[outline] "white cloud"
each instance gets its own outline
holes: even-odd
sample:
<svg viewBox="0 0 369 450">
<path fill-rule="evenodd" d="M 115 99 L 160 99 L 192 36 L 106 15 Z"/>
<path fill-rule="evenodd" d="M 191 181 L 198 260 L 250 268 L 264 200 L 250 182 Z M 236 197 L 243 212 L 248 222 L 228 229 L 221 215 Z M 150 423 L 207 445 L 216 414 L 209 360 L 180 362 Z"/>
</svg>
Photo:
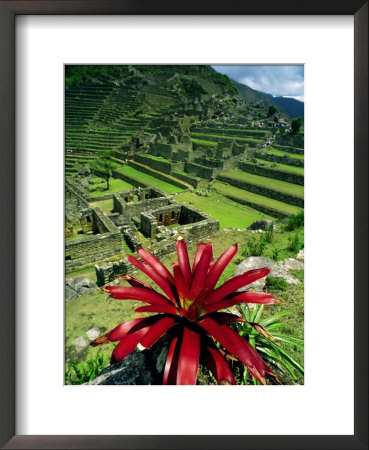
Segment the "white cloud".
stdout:
<svg viewBox="0 0 369 450">
<path fill-rule="evenodd" d="M 301 101 L 304 99 L 304 67 L 301 65 L 290 66 L 292 65 L 282 65 L 278 66 L 274 65 L 257 66 L 246 65 L 242 66 L 213 66 L 216 70 L 227 75 L 231 78 L 256 90 L 261 91 L 276 96 L 281 96 L 295 98 Z"/>
</svg>

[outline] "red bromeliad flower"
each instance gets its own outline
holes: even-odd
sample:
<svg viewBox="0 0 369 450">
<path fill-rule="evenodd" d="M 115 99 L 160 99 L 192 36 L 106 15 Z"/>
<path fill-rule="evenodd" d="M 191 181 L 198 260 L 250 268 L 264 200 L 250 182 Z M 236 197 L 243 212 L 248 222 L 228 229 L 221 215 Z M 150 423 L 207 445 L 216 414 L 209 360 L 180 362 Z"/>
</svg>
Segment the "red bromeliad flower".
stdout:
<svg viewBox="0 0 369 450">
<path fill-rule="evenodd" d="M 169 349 L 164 371 L 163 384 L 196 385 L 200 355 L 214 376 L 219 384 L 236 384 L 235 378 L 225 359 L 236 359 L 246 366 L 252 375 L 261 383 L 266 384 L 266 374 L 275 376 L 248 341 L 228 326 L 226 322 L 246 321 L 236 315 L 220 311 L 240 303 L 273 304 L 279 302 L 269 294 L 259 292 L 236 292 L 242 287 L 268 275 L 270 271 L 268 268 L 253 270 L 231 278 L 219 287 L 215 287 L 222 273 L 237 251 L 237 244 L 231 246 L 214 263 L 212 244 L 199 243 L 191 269 L 186 244 L 184 238 L 179 238 L 176 245 L 178 263 L 173 263 L 173 276 L 167 269 L 154 255 L 142 248 L 136 250 L 144 263 L 129 255 L 128 260 L 155 282 L 165 295 L 156 291 L 148 285 L 128 275 L 122 276 L 132 287 L 110 286 L 104 288 L 113 298 L 138 300 L 149 304 L 139 307 L 134 311 L 157 313 L 148 317 L 134 319 L 119 325 L 114 329 L 93 341 L 93 346 L 119 341 L 112 354 L 111 363 L 119 362 L 135 349 L 138 344 L 149 349 L 172 328 L 174 333 Z M 215 342 L 219 343 L 222 349 L 216 347 Z"/>
</svg>

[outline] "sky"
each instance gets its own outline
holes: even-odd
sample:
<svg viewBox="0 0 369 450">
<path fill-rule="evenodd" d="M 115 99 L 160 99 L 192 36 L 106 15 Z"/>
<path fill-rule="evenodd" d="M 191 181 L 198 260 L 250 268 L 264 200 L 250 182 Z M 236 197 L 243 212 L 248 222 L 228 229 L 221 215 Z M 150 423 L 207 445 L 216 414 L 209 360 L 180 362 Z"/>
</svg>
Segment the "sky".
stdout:
<svg viewBox="0 0 369 450">
<path fill-rule="evenodd" d="M 213 68 L 219 72 L 226 75 L 240 83 L 245 84 L 253 89 L 267 93 L 276 96 L 291 97 L 304 102 L 304 65 L 241 65 L 243 66 L 232 65 L 222 66 L 214 65 Z"/>
</svg>

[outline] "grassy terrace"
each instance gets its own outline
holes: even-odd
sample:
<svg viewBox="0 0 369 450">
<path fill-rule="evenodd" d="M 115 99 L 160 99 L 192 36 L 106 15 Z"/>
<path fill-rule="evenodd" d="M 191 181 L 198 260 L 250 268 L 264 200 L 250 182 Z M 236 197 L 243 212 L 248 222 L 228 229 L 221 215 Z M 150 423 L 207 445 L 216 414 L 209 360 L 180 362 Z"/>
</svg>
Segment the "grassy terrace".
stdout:
<svg viewBox="0 0 369 450">
<path fill-rule="evenodd" d="M 139 171 L 127 165 L 125 165 L 116 169 L 120 174 L 126 175 L 144 184 L 149 186 L 153 186 L 165 192 L 165 193 L 172 194 L 183 191 L 183 189 L 158 179 L 147 174 Z"/>
<path fill-rule="evenodd" d="M 210 197 L 200 196 L 187 191 L 174 196 L 174 200 L 180 202 L 189 203 L 193 206 L 203 211 L 220 220 L 220 228 L 222 229 L 231 227 L 240 228 L 246 228 L 254 222 L 265 218 L 269 219 L 270 217 L 250 207 L 243 205 L 237 203 L 211 190 Z"/>
<path fill-rule="evenodd" d="M 235 139 L 235 140 L 248 142 L 263 143 L 264 141 L 265 140 L 249 137 L 233 136 L 218 134 L 219 130 L 217 130 L 214 134 L 191 132 L 190 135 L 200 139 L 204 138 L 227 139 Z"/>
<path fill-rule="evenodd" d="M 134 189 L 134 186 L 120 179 L 111 178 L 109 181 L 110 188 L 109 191 L 105 190 L 106 186 L 106 182 L 101 182 L 97 184 L 91 185 L 90 186 L 90 191 L 92 187 L 93 188 L 97 188 L 97 190 L 92 192 L 90 192 L 90 196 L 93 197 L 101 196 L 106 194 L 115 193 L 115 192 L 129 190 Z M 97 179 L 92 179 L 96 182 L 100 180 L 101 179 L 95 178 Z M 103 191 L 100 189 L 104 189 Z"/>
<path fill-rule="evenodd" d="M 287 153 L 289 157 L 295 159 L 300 160 L 304 160 L 304 155 L 297 154 L 293 154 L 280 150 L 276 149 L 271 147 L 272 148 L 267 148 L 267 152 L 278 156 L 283 156 Z"/>
<path fill-rule="evenodd" d="M 217 192 L 224 195 L 229 195 L 236 199 L 238 199 L 259 205 L 263 207 L 271 208 L 282 213 L 290 215 L 295 214 L 302 210 L 301 208 L 291 205 L 282 202 L 277 200 L 271 199 L 267 197 L 252 193 L 245 190 L 241 189 L 219 182 L 215 182 L 213 185 Z"/>
<path fill-rule="evenodd" d="M 266 167 L 269 169 L 274 170 L 278 170 L 283 171 L 289 173 L 300 175 L 304 176 L 304 168 L 302 167 L 289 166 L 289 165 L 277 163 L 272 163 L 276 165 L 272 167 Z M 258 161 L 263 162 L 265 161 L 258 158 L 257 159 Z M 271 164 L 271 162 L 267 160 L 267 164 Z"/>
<path fill-rule="evenodd" d="M 212 147 L 216 147 L 217 145 L 217 143 L 213 141 L 206 140 L 193 138 L 191 136 L 191 141 L 196 144 L 204 146 Z"/>
<path fill-rule="evenodd" d="M 221 174 L 228 177 L 264 187 L 300 197 L 304 197 L 304 186 L 293 184 L 288 182 L 282 181 L 245 172 L 239 169 L 234 169 L 227 171 L 221 173 Z"/>
</svg>

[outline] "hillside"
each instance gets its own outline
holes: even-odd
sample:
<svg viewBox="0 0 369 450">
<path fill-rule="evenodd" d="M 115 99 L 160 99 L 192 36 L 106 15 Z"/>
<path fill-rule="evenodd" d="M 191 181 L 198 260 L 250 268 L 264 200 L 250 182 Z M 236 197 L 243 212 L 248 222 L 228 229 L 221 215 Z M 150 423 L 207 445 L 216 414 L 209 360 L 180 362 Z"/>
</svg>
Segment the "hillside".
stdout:
<svg viewBox="0 0 369 450">
<path fill-rule="evenodd" d="M 300 117 L 304 120 L 304 102 L 299 101 L 293 98 L 279 97 L 274 97 L 270 96 L 273 102 L 281 109 L 291 118 L 295 118 Z"/>
<path fill-rule="evenodd" d="M 292 130 L 290 119 L 262 93 L 238 87 L 227 76 L 217 73 L 208 66 L 67 66 L 65 81 L 65 231 L 66 317 L 65 341 L 66 384 L 79 384 L 91 381 L 107 364 L 112 345 L 102 348 L 89 345 L 123 320 L 137 319 L 136 312 L 152 312 L 152 309 L 137 309 L 137 300 L 113 302 L 100 287 L 115 284 L 136 286 L 146 295 L 156 281 L 168 297 L 181 298 L 178 293 L 162 284 L 164 267 L 157 274 L 144 256 L 149 252 L 171 272 L 179 240 L 187 243 L 191 261 L 196 260 L 198 244 L 202 242 L 200 262 L 209 256 L 209 267 L 204 267 L 204 283 L 212 266 L 211 247 L 216 259 L 229 247 L 239 242 L 239 252 L 220 276 L 220 284 L 237 274 L 246 257 L 252 266 L 243 267 L 243 271 L 268 267 L 274 271 L 258 287 L 259 292 L 270 293 L 283 302 L 263 309 L 263 305 L 242 313 L 252 325 L 250 339 L 264 339 L 265 335 L 254 329 L 256 318 L 269 323 L 275 313 L 279 323 L 270 323 L 273 334 L 279 326 L 286 336 L 274 360 L 275 373 L 282 384 L 303 384 L 303 263 L 296 259 L 304 245 L 304 135 L 301 129 Z M 238 384 L 260 383 L 246 370 L 234 367 Z M 268 341 L 259 341 L 254 343 L 269 365 Z M 135 263 L 131 256 L 138 252 L 146 264 Z M 178 324 L 182 325 L 182 311 L 189 306 L 185 299 Z M 286 355 L 288 341 L 293 343 L 291 353 Z M 197 270 L 193 264 L 194 280 L 200 280 Z M 203 383 L 208 384 L 212 381 L 205 373 Z M 136 269 L 142 267 L 142 281 Z M 278 348 L 273 340 L 273 353 Z M 137 384 L 156 383 L 146 381 Z"/>
</svg>

